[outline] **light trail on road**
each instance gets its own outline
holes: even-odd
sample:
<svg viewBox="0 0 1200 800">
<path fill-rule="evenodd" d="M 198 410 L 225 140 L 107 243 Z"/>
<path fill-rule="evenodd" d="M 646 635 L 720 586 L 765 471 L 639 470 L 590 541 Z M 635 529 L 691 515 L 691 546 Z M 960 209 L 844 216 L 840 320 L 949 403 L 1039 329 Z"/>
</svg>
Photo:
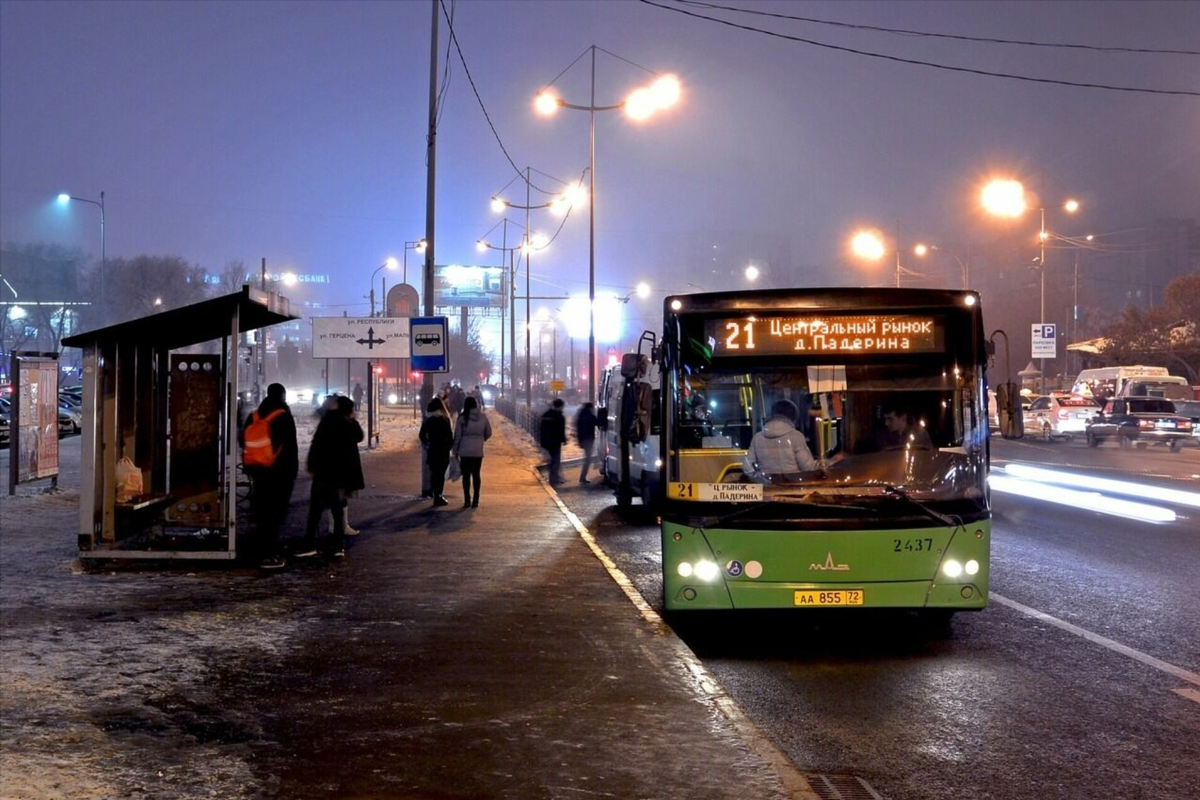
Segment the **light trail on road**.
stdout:
<svg viewBox="0 0 1200 800">
<path fill-rule="evenodd" d="M 1086 492 L 1002 475 L 992 474 L 989 478 L 989 485 L 995 491 L 1072 507 L 1086 511 L 1094 511 L 1134 520 L 1157 523 L 1173 522 L 1178 517 L 1173 510 L 1157 506 L 1113 498 L 1094 492 Z"/>
<path fill-rule="evenodd" d="M 1084 475 L 1022 464 L 1009 464 L 1002 468 L 1008 475 L 1027 480 L 1108 492 L 1192 507 L 1200 509 L 1200 493 L 1156 486 L 1148 484 Z"/>
</svg>

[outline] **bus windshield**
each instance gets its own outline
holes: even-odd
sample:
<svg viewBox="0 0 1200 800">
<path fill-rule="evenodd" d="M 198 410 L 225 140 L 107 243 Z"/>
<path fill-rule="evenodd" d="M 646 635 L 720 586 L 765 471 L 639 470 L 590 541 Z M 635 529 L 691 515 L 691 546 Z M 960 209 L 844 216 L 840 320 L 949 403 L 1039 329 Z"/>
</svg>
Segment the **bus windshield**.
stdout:
<svg viewBox="0 0 1200 800">
<path fill-rule="evenodd" d="M 974 367 L 948 364 L 937 358 L 882 359 L 866 363 L 787 363 L 749 368 L 740 364 L 680 365 L 674 383 L 672 449 L 677 456 L 668 461 L 668 480 L 708 483 L 762 483 L 765 500 L 796 501 L 837 494 L 866 497 L 897 492 L 923 500 L 969 501 L 972 506 L 984 506 L 987 423 L 982 409 L 983 379 Z"/>
</svg>

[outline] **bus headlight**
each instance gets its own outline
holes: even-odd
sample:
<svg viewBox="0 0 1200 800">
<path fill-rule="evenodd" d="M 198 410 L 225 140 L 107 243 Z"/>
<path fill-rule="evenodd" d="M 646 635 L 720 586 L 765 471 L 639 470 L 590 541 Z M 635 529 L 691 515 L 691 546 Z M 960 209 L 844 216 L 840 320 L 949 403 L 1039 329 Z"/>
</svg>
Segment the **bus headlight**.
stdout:
<svg viewBox="0 0 1200 800">
<path fill-rule="evenodd" d="M 964 566 L 965 571 L 967 575 L 972 576 L 976 575 L 978 573 L 980 566 L 978 561 L 972 559 L 967 561 Z"/>
<path fill-rule="evenodd" d="M 706 560 L 701 560 L 695 565 L 694 572 L 697 578 L 704 581 L 711 581 L 716 579 L 719 574 L 719 566 L 714 562 Z"/>
<path fill-rule="evenodd" d="M 678 573 L 681 577 L 688 578 L 693 574 L 693 566 L 688 562 L 681 562 L 678 566 Z"/>
<path fill-rule="evenodd" d="M 961 576 L 963 572 L 963 565 L 955 559 L 948 559 L 943 563 L 942 572 L 948 577 L 953 578 L 957 578 Z M 976 568 L 979 566 L 976 563 Z"/>
</svg>

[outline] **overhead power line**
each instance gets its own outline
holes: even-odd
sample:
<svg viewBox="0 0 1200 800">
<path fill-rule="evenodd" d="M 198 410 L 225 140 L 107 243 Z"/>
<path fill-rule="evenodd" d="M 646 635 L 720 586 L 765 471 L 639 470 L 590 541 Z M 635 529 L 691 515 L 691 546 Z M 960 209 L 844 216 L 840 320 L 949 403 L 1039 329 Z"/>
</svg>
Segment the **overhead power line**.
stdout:
<svg viewBox="0 0 1200 800">
<path fill-rule="evenodd" d="M 638 0 L 643 4 L 702 20 L 737 29 L 821 48 L 889 61 L 933 68 L 948 71 L 1027 82 L 1131 93 L 1153 94 L 1158 95 L 1200 97 L 1200 91 L 1157 89 L 1072 81 L 992 71 L 895 56 L 837 45 L 737 23 L 720 18 L 707 16 L 681 7 L 668 5 L 652 0 Z"/>
<path fill-rule="evenodd" d="M 892 28 L 771 12 L 755 9 L 730 6 L 696 0 L 674 0 L 680 4 L 746 14 L 784 19 L 814 24 L 908 36 L 951 39 L 963 41 L 1036 47 L 1074 49 L 1103 52 L 1179 55 L 1200 56 L 1200 51 L 1182 49 L 1105 46 L 1075 43 L 1048 42 L 972 36 L 905 29 Z"/>
<path fill-rule="evenodd" d="M 489 126 L 493 135 L 510 166 L 522 181 L 526 181 L 523 171 L 515 163 L 496 129 L 467 64 L 463 51 L 458 41 L 453 25 L 453 21 L 446 8 L 445 0 L 439 0 L 439 5 L 448 25 L 451 40 L 458 55 L 464 71 L 478 104 Z M 544 194 L 556 194 L 556 192 L 544 189 L 531 182 L 528 182 L 530 187 Z"/>
</svg>

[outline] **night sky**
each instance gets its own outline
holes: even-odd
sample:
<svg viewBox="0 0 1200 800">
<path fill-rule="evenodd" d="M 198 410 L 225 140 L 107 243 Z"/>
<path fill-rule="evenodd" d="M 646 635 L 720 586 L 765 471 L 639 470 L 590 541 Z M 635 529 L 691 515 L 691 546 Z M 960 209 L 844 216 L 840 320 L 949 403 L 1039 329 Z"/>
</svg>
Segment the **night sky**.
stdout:
<svg viewBox="0 0 1200 800">
<path fill-rule="evenodd" d="M 1054 204 L 1071 194 L 1084 204 L 1074 232 L 1120 230 L 1163 216 L 1200 217 L 1200 98 L 1130 94 L 1016 82 L 892 63 L 761 37 L 632 2 L 460 2 L 454 26 L 480 92 L 513 159 L 565 179 L 577 178 L 587 162 L 587 115 L 566 110 L 549 120 L 534 116 L 533 94 L 592 43 L 683 81 L 682 103 L 642 125 L 613 112 L 598 117 L 597 250 L 599 282 L 625 294 L 642 278 L 659 290 L 687 290 L 680 273 L 703 277 L 705 266 L 685 263 L 710 240 L 755 243 L 727 256 L 731 265 L 760 252 L 786 253 L 787 273 L 769 276 L 773 284 L 880 284 L 888 275 L 857 266 L 846 256 L 848 234 L 863 223 L 892 231 L 899 220 L 902 240 L 930 239 L 968 250 L 1037 230 L 1033 219 L 1003 227 L 977 213 L 976 186 L 994 172 L 1019 177 Z M 172 253 L 216 272 L 229 260 L 334 276 L 331 290 L 300 286 L 293 294 L 365 313 L 366 278 L 374 268 L 424 233 L 424 141 L 428 92 L 430 4 L 426 2 L 6 2 L 0 3 L 0 240 L 50 241 L 99 253 L 96 209 L 54 205 L 58 191 L 94 198 L 107 191 L 109 256 Z M 820 3 L 744 4 L 757 8 L 879 25 L 985 36 L 1142 47 L 1200 49 L 1200 3 Z M 1045 49 L 887 35 L 725 13 L 726 19 L 903 57 L 1077 81 L 1200 91 L 1200 57 Z M 497 255 L 478 256 L 474 243 L 495 221 L 488 199 L 514 176 L 485 121 L 455 53 L 438 139 L 438 263 L 497 263 Z M 532 270 L 548 280 L 535 293 L 586 290 L 587 214 L 578 212 Z M 636 68 L 600 54 L 597 102 L 616 103 L 648 77 Z M 569 102 L 588 102 L 586 58 L 555 85 Z M 737 285 L 731 273 L 697 279 L 708 288 Z M 543 214 L 534 229 L 553 234 L 559 219 Z M 517 182 L 508 197 L 524 202 Z"/>
</svg>

